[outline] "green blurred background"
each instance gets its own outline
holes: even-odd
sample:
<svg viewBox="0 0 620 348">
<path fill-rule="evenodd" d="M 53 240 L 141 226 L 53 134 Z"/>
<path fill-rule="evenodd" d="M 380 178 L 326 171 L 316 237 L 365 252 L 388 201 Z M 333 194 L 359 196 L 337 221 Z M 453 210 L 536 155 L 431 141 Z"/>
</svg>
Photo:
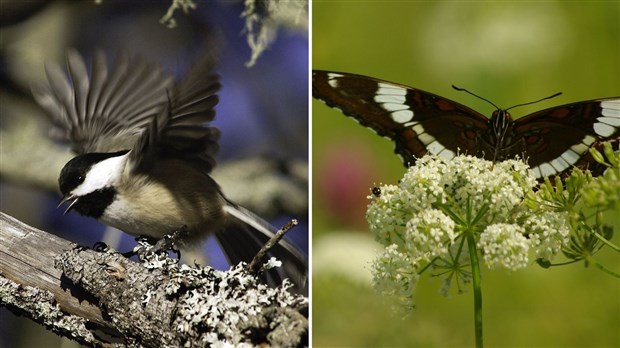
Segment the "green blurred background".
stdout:
<svg viewBox="0 0 620 348">
<path fill-rule="evenodd" d="M 536 105 L 511 110 L 515 118 L 540 109 L 572 102 L 620 95 L 620 2 L 496 2 L 312 1 L 313 68 L 358 73 L 408 85 L 452 99 L 490 116 L 493 107 L 464 93 L 453 90 L 451 84 L 466 88 L 504 107 L 539 99 L 560 91 L 563 95 Z M 405 171 L 389 140 L 378 137 L 335 110 L 313 100 L 313 306 L 313 345 L 317 347 L 336 346 L 390 346 L 417 347 L 474 346 L 472 291 L 447 299 L 438 294 L 439 281 L 423 277 L 417 290 L 417 309 L 409 319 L 403 320 L 393 315 L 386 301 L 375 294 L 370 286 L 369 264 L 377 248 L 369 234 L 363 217 L 370 188 L 376 183 L 394 183 Z M 484 340 L 486 347 L 620 347 L 620 281 L 584 264 L 575 264 L 545 271 L 534 265 L 518 272 L 490 271 L 483 267 Z M 620 256 L 607 249 L 596 255 L 598 259 L 616 272 L 620 272 Z M 620 244 L 617 234 L 613 242 Z"/>
</svg>

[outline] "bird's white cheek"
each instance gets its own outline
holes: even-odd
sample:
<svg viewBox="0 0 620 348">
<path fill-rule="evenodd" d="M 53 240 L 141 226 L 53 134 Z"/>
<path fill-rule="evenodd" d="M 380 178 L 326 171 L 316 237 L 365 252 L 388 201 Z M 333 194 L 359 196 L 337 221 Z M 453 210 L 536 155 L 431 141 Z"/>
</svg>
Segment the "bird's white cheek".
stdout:
<svg viewBox="0 0 620 348">
<path fill-rule="evenodd" d="M 75 188 L 71 193 L 76 196 L 82 196 L 107 187 L 112 187 L 118 184 L 122 176 L 127 158 L 127 153 L 126 155 L 113 157 L 104 160 L 92 166 L 86 175 L 82 184 Z"/>
</svg>

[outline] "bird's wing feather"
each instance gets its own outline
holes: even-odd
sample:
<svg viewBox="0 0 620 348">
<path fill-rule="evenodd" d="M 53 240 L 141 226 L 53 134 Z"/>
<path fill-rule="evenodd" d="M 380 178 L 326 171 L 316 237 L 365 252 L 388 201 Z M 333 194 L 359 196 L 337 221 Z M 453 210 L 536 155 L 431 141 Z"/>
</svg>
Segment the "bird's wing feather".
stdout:
<svg viewBox="0 0 620 348">
<path fill-rule="evenodd" d="M 214 73 L 215 57 L 211 54 L 206 54 L 201 61 L 194 65 L 179 84 L 166 91 L 167 99 L 165 106 L 159 114 L 151 119 L 145 130 L 141 135 L 130 155 L 130 163 L 133 170 L 142 170 L 151 165 L 153 158 L 170 157 L 182 159 L 193 165 L 204 173 L 209 173 L 215 165 L 215 156 L 219 148 L 218 142 L 220 133 L 217 128 L 204 125 L 213 120 L 215 116 L 214 108 L 219 100 L 216 94 L 220 87 L 219 76 Z"/>
<path fill-rule="evenodd" d="M 119 54 L 111 70 L 108 71 L 107 61 L 103 53 L 98 50 L 93 56 L 90 77 L 84 60 L 76 51 L 72 50 L 67 55 L 67 73 L 57 65 L 45 65 L 48 83 L 35 85 L 32 89 L 34 97 L 47 112 L 55 125 L 60 131 L 60 139 L 72 143 L 72 148 L 79 154 L 91 152 L 111 152 L 130 149 L 154 117 L 165 108 L 166 98 L 166 90 L 174 89 L 174 81 L 172 77 L 140 58 L 131 58 L 124 54 Z"/>
</svg>

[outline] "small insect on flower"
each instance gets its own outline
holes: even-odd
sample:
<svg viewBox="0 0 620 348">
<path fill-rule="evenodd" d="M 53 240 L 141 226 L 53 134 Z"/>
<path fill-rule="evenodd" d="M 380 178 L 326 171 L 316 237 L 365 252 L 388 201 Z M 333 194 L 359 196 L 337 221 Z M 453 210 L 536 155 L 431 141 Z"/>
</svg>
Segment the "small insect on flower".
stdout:
<svg viewBox="0 0 620 348">
<path fill-rule="evenodd" d="M 371 190 L 372 194 L 376 197 L 380 197 L 381 195 L 381 188 L 376 186 L 374 186 Z"/>
</svg>

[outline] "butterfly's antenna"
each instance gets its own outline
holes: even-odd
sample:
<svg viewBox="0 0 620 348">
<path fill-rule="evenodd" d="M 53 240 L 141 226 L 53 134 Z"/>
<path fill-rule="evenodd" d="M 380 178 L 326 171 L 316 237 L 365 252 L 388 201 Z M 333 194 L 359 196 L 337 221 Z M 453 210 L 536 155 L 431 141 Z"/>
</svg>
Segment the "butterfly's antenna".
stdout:
<svg viewBox="0 0 620 348">
<path fill-rule="evenodd" d="M 469 94 L 487 102 L 499 110 L 500 108 L 496 105 L 487 99 L 475 94 L 471 92 L 466 89 L 458 87 L 454 85 L 452 85 L 453 88 L 458 91 L 463 91 Z"/>
<path fill-rule="evenodd" d="M 549 99 L 556 97 L 562 94 L 561 91 L 550 96 L 540 99 L 536 101 L 529 102 L 521 104 L 515 105 L 505 110 L 506 111 L 516 107 L 528 105 L 536 103 Z"/>
</svg>

